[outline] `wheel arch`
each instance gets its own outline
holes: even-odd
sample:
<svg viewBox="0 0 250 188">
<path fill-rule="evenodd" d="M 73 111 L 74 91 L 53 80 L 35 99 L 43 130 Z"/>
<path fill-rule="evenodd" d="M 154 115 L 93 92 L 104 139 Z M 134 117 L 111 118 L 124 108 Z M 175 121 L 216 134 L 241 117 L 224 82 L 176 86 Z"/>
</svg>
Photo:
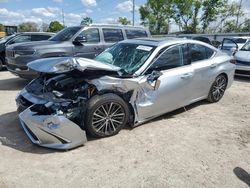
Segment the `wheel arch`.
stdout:
<svg viewBox="0 0 250 188">
<path fill-rule="evenodd" d="M 101 91 L 96 94 L 101 95 L 102 95 L 110 93 L 115 94 L 122 98 L 123 100 L 127 105 L 128 106 L 130 115 L 129 116 L 129 123 L 131 126 L 132 128 L 132 125 L 130 124 L 134 123 L 135 113 L 134 109 L 131 103 L 129 102 L 131 97 L 133 93 L 133 91 L 132 90 L 125 93 L 119 92 L 120 91 L 107 90 L 103 90 Z"/>
<path fill-rule="evenodd" d="M 228 86 L 228 78 L 229 80 L 227 73 L 226 72 L 222 72 L 216 76 L 216 78 L 221 75 L 224 75 L 226 78 L 227 83 L 226 83 Z"/>
</svg>

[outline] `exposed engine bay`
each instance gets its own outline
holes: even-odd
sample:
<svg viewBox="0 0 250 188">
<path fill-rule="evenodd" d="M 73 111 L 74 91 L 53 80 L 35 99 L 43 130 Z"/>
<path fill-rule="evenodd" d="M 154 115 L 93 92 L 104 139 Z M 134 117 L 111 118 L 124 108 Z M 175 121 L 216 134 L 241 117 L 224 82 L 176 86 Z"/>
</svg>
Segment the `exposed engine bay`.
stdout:
<svg viewBox="0 0 250 188">
<path fill-rule="evenodd" d="M 96 88 L 92 85 L 87 83 L 83 78 L 76 74 L 72 73 L 64 73 L 66 74 L 54 75 L 45 74 L 38 78 L 34 80 L 31 84 L 26 87 L 26 90 L 37 97 L 40 97 L 49 101 L 48 103 L 44 104 L 37 104 L 30 109 L 36 111 L 40 115 L 58 114 L 62 114 L 66 117 L 72 120 L 78 116 L 83 110 L 85 101 L 97 92 Z"/>
</svg>

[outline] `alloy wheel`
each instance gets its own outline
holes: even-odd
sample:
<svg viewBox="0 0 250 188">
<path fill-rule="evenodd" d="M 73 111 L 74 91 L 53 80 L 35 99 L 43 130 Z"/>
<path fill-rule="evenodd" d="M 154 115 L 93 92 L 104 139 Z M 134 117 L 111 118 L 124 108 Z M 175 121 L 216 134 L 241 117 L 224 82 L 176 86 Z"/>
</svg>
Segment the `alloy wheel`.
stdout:
<svg viewBox="0 0 250 188">
<path fill-rule="evenodd" d="M 218 77 L 215 82 L 212 89 L 212 94 L 215 100 L 217 101 L 221 99 L 224 94 L 224 93 L 226 89 L 227 84 L 227 80 L 226 80 L 225 76 L 222 76 L 222 75 Z"/>
<path fill-rule="evenodd" d="M 113 102 L 110 102 L 103 104 L 96 109 L 93 114 L 92 121 L 92 126 L 95 132 L 106 136 L 111 135 L 121 126 L 122 126 L 125 120 L 125 111 L 123 107 L 118 103 Z"/>
</svg>

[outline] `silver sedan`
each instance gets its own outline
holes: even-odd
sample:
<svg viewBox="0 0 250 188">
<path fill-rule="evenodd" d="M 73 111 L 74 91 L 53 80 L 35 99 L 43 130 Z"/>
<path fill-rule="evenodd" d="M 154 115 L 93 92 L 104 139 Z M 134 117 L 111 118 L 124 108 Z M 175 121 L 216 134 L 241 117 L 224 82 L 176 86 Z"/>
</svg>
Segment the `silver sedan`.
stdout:
<svg viewBox="0 0 250 188">
<path fill-rule="evenodd" d="M 204 99 L 213 102 L 217 102 L 223 97 L 224 91 L 232 85 L 235 68 L 234 61 L 226 54 L 207 44 L 197 41 L 182 39 L 171 38 L 167 39 L 144 39 L 128 40 L 120 42 L 101 53 L 93 60 L 78 58 L 63 57 L 37 60 L 28 64 L 30 69 L 40 72 L 40 76 L 29 84 L 21 91 L 16 100 L 18 108 L 21 125 L 33 143 L 46 147 L 60 149 L 69 149 L 82 145 L 87 141 L 86 134 L 99 138 L 115 135 L 127 124 L 133 127 L 166 113 Z"/>
</svg>

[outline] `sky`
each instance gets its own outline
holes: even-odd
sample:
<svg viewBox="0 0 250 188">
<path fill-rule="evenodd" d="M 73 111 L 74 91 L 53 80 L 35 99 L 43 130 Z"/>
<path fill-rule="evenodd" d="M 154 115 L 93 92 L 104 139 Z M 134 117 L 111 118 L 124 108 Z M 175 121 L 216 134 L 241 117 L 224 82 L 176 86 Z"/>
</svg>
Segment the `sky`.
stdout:
<svg viewBox="0 0 250 188">
<path fill-rule="evenodd" d="M 49 24 L 52 21 L 56 20 L 62 22 L 62 10 L 64 11 L 65 23 L 66 26 L 79 25 L 83 17 L 91 17 L 94 21 L 94 23 L 115 23 L 120 16 L 128 18 L 130 20 L 132 20 L 132 0 L 0 0 L 0 23 L 7 25 L 17 25 L 23 22 L 31 21 L 32 22 L 36 22 L 39 26 L 44 22 Z M 140 17 L 138 9 L 139 7 L 147 2 L 147 0 L 135 0 L 135 25 L 140 25 Z M 245 12 L 248 12 L 247 16 L 249 16 L 250 4 L 250 0 L 243 0 L 243 8 Z M 175 31 L 179 30 L 178 26 L 172 22 L 171 27 L 171 31 Z M 240 2 L 240 0 L 229 0 L 229 2 L 234 2 L 232 1 Z"/>
<path fill-rule="evenodd" d="M 130 20 L 132 20 L 132 0 L 0 0 L 0 23 L 7 25 L 17 25 L 23 22 L 31 21 L 39 24 L 40 25 L 44 22 L 49 24 L 52 21 L 56 20 L 62 22 L 62 10 L 64 11 L 65 23 L 66 26 L 79 25 L 83 17 L 87 16 L 92 18 L 95 23 L 113 23 L 117 21 L 119 16 L 126 17 Z M 138 10 L 139 6 L 145 4 L 146 0 L 135 0 L 135 24 L 139 26 L 140 18 Z"/>
</svg>

